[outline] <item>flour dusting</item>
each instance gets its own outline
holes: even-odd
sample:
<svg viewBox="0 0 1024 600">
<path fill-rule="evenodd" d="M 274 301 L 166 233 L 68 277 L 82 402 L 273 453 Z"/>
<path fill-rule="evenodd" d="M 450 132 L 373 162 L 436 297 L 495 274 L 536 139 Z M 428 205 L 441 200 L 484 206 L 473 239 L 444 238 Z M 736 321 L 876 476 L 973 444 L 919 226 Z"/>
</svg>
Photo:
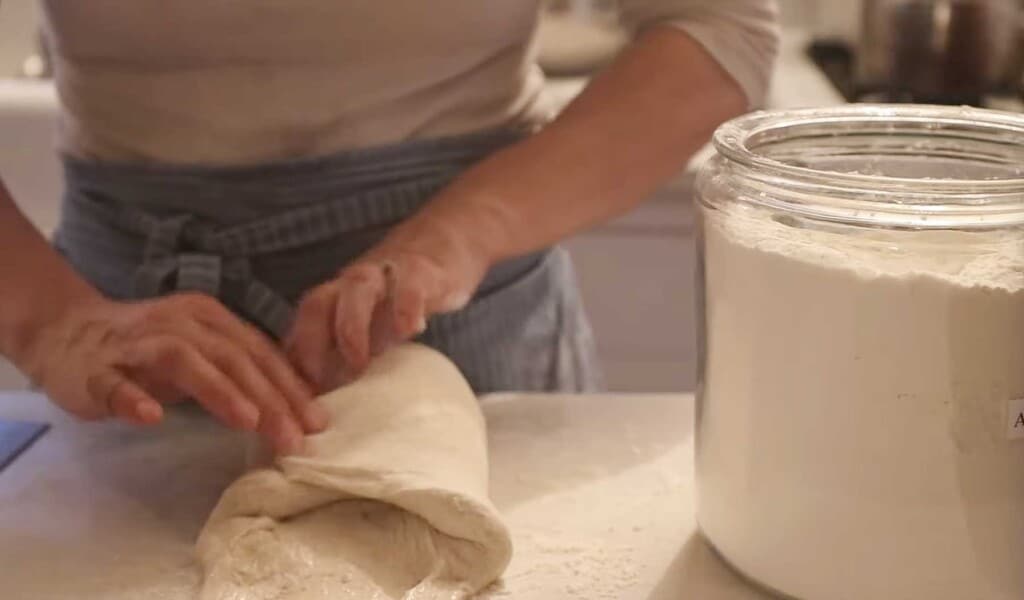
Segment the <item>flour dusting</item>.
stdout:
<svg viewBox="0 0 1024 600">
<path fill-rule="evenodd" d="M 520 569 L 508 575 L 505 582 L 481 594 L 481 599 L 494 599 L 512 597 L 549 588 L 548 581 L 555 580 L 562 582 L 563 597 L 574 598 L 616 599 L 621 597 L 622 592 L 637 583 L 638 573 L 634 548 L 630 546 L 608 546 L 607 541 L 598 538 L 582 541 L 576 537 L 561 537 L 550 534 L 524 532 L 516 537 L 517 549 L 524 557 Z"/>
</svg>

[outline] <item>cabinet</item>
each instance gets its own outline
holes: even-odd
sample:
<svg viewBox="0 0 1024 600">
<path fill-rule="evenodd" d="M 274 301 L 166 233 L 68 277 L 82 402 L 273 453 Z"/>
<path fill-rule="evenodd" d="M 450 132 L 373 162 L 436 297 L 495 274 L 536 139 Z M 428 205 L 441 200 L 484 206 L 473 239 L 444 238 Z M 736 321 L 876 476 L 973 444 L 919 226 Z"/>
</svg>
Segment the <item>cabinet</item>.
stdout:
<svg viewBox="0 0 1024 600">
<path fill-rule="evenodd" d="M 613 391 L 656 392 L 694 390 L 696 375 L 696 241 L 692 200 L 692 176 L 688 175 L 662 190 L 624 217 L 571 239 L 566 245 L 573 257 L 584 301 L 593 326 L 608 388 Z"/>
<path fill-rule="evenodd" d="M 0 5 L 0 77 L 15 77 L 21 74 L 26 60 L 38 51 L 37 40 L 37 24 L 39 20 L 39 0 L 4 0 Z"/>
</svg>

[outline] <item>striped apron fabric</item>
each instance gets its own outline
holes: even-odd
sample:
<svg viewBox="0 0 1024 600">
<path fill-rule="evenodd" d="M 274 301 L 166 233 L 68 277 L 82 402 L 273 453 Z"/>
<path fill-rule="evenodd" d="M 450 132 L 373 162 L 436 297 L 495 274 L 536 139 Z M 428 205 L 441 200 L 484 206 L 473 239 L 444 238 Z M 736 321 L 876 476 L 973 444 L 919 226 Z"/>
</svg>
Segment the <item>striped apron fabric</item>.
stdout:
<svg viewBox="0 0 1024 600">
<path fill-rule="evenodd" d="M 65 193 L 55 244 L 75 268 L 109 297 L 120 299 L 150 298 L 178 291 L 198 291 L 216 297 L 233 311 L 279 339 L 288 330 L 297 300 L 309 289 L 332 278 L 345 265 L 370 248 L 394 225 L 422 206 L 434 193 L 475 162 L 523 136 L 512 131 L 485 133 L 344 152 L 321 158 L 240 167 L 148 166 L 100 163 L 64 157 Z M 534 391 L 592 391 L 601 387 L 592 335 L 579 297 L 570 260 L 565 251 L 557 247 L 497 264 L 486 277 L 472 301 L 461 311 L 433 316 L 419 341 L 441 350 L 457 364 L 478 393 L 511 390 Z"/>
</svg>

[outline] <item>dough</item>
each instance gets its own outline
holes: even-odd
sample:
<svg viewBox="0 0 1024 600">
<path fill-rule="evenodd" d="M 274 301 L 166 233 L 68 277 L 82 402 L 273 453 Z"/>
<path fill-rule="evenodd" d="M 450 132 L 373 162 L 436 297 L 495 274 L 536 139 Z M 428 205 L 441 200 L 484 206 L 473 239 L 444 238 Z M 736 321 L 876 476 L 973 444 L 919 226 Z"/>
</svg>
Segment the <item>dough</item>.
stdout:
<svg viewBox="0 0 1024 600">
<path fill-rule="evenodd" d="M 361 379 L 320 398 L 333 419 L 327 431 L 307 438 L 307 455 L 280 459 L 275 467 L 248 472 L 226 490 L 201 533 L 196 548 L 205 574 L 201 600 L 429 600 L 457 600 L 471 596 L 501 576 L 512 555 L 510 534 L 488 497 L 488 469 L 485 424 L 473 393 L 454 365 L 436 351 L 409 343 L 379 356 Z"/>
</svg>

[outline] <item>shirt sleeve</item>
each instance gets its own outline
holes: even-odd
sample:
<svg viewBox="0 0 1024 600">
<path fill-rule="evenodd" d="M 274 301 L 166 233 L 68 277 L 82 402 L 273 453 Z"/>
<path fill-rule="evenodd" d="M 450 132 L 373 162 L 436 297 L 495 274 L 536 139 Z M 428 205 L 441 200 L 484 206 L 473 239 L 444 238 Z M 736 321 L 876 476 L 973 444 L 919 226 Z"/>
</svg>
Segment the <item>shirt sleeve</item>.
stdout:
<svg viewBox="0 0 1024 600">
<path fill-rule="evenodd" d="M 778 7 L 776 0 L 620 0 L 621 20 L 629 30 L 636 34 L 653 25 L 669 25 L 685 31 L 708 51 L 711 56 L 729 73 L 745 92 L 750 108 L 760 107 L 766 99 L 779 43 Z"/>
</svg>

